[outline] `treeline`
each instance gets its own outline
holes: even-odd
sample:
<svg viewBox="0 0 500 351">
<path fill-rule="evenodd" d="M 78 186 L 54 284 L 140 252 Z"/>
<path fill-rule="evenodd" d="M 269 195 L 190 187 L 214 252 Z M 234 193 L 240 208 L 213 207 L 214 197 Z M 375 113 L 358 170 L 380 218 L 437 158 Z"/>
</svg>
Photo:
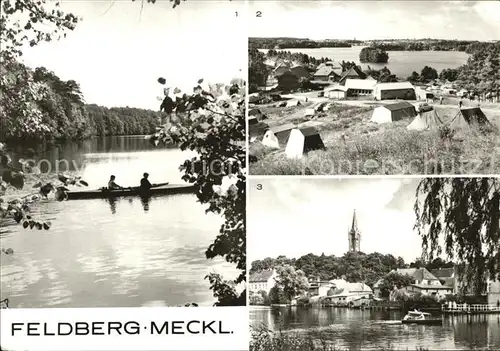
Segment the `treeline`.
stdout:
<svg viewBox="0 0 500 351">
<path fill-rule="evenodd" d="M 480 43 L 476 41 L 448 40 L 419 40 L 411 41 L 378 42 L 376 41 L 372 42 L 372 45 L 376 46 L 376 47 L 386 51 L 466 51 L 471 50 L 471 45 Z"/>
<path fill-rule="evenodd" d="M 280 51 L 273 49 L 269 49 L 266 54 L 266 57 L 269 59 L 281 60 L 294 62 L 301 65 L 313 65 L 315 66 L 320 64 L 332 60 L 326 57 L 316 58 L 303 53 L 297 52 L 293 53 L 289 51 L 281 50 Z"/>
<path fill-rule="evenodd" d="M 473 49 L 470 56 L 465 64 L 457 68 L 456 77 L 456 82 L 459 87 L 469 90 L 474 90 L 481 93 L 490 92 L 496 92 L 500 91 L 500 42 L 494 43 L 477 43 L 472 45 Z"/>
<path fill-rule="evenodd" d="M 444 261 L 438 258 L 429 263 L 418 259 L 411 263 L 407 264 L 402 257 L 395 257 L 389 253 L 385 255 L 377 252 L 367 254 L 360 252 L 349 252 L 340 257 L 333 256 L 308 254 L 297 259 L 284 256 L 279 256 L 276 258 L 267 258 L 252 262 L 250 270 L 250 274 L 289 265 L 303 272 L 309 278 L 317 278 L 324 280 L 338 279 L 343 278 L 350 282 L 364 282 L 372 288 L 376 281 L 394 269 L 401 268 L 424 268 L 431 269 L 453 267 L 453 263 Z"/>
<path fill-rule="evenodd" d="M 93 136 L 146 134 L 154 132 L 160 113 L 153 111 L 127 107 L 119 108 L 109 108 L 86 104 L 78 83 L 73 80 L 63 81 L 54 73 L 43 67 L 39 67 L 33 70 L 16 61 L 6 61 L 0 76 L 1 80 L 2 104 L 0 111 L 0 140 L 17 141 L 48 142 L 59 140 L 70 140 L 83 139 Z"/>
<path fill-rule="evenodd" d="M 333 48 L 338 47 L 351 47 L 353 44 L 359 42 L 354 40 L 317 40 L 319 41 L 303 38 L 249 38 L 249 47 L 252 47 L 260 49 L 273 49 L 296 48 L 320 48 L 329 47 Z"/>
</svg>

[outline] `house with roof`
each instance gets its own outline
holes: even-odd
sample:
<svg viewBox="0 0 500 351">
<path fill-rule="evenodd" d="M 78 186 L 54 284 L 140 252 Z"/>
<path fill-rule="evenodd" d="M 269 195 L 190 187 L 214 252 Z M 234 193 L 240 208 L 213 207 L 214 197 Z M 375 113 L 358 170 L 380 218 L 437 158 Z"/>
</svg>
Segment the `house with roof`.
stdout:
<svg viewBox="0 0 500 351">
<path fill-rule="evenodd" d="M 355 67 L 351 67 L 351 68 L 344 72 L 343 72 L 339 81 L 340 84 L 345 84 L 346 80 L 349 79 L 365 79 L 367 75 L 363 73 L 359 68 Z"/>
<path fill-rule="evenodd" d="M 276 273 L 274 269 L 270 270 L 266 270 L 256 273 L 251 274 L 249 280 L 249 291 L 252 293 L 256 293 L 260 291 L 265 291 L 268 295 L 271 288 L 275 286 L 275 281 Z"/>
<path fill-rule="evenodd" d="M 443 297 L 448 294 L 453 294 L 453 287 L 442 285 L 441 281 L 425 268 L 409 268 L 405 269 L 399 268 L 388 273 L 388 274 L 395 273 L 402 275 L 407 275 L 412 278 L 412 282 L 410 285 L 398 290 L 408 293 L 420 293 L 426 295 L 438 296 Z M 380 286 L 384 278 L 380 278 L 374 285 L 374 295 L 377 297 L 381 297 L 381 291 Z M 391 293 L 391 299 L 393 294 Z"/>
<path fill-rule="evenodd" d="M 374 95 L 377 100 L 402 99 L 403 100 L 416 100 L 416 95 L 414 87 L 410 82 L 392 82 L 390 83 L 377 83 L 374 89 Z"/>
<path fill-rule="evenodd" d="M 290 68 L 290 72 L 296 76 L 300 79 L 302 78 L 307 79 L 308 79 L 311 77 L 311 73 L 310 72 L 306 67 L 300 65 L 296 65 Z"/>
<path fill-rule="evenodd" d="M 332 61 L 327 62 L 323 63 L 318 66 L 316 71 L 313 76 L 313 81 L 336 81 L 340 79 L 342 72 L 342 67 L 339 63 Z"/>
<path fill-rule="evenodd" d="M 325 67 L 331 68 L 334 72 L 334 73 L 340 77 L 341 76 L 343 71 L 343 67 L 338 62 L 331 60 L 332 61 L 327 61 L 323 63 L 322 63 L 317 67 L 317 71 L 318 70 Z"/>
<path fill-rule="evenodd" d="M 451 287 L 453 290 L 453 294 L 457 294 L 459 286 L 458 287 L 458 282 L 456 268 L 452 267 L 450 268 L 444 268 L 434 269 L 430 270 L 431 274 L 432 274 L 439 279 L 442 285 Z"/>
<path fill-rule="evenodd" d="M 345 79 L 344 85 L 347 91 L 347 96 L 369 96 L 373 95 L 374 90 L 377 83 L 373 80 L 361 79 Z"/>
<path fill-rule="evenodd" d="M 360 282 L 356 283 L 352 283 L 348 282 L 343 279 L 338 279 L 334 280 L 331 280 L 332 288 L 333 289 L 329 296 L 324 297 L 325 302 L 329 302 L 336 305 L 347 306 L 352 302 L 362 298 L 370 299 L 373 298 L 373 292 L 371 288 L 364 283 Z"/>
</svg>

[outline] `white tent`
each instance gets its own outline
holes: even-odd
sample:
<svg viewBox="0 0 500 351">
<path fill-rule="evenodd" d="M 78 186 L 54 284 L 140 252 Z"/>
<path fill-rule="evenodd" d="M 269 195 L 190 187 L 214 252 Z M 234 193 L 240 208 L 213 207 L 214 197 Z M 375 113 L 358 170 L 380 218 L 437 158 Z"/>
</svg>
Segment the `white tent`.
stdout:
<svg viewBox="0 0 500 351">
<path fill-rule="evenodd" d="M 270 130 L 267 130 L 263 137 L 262 142 L 262 144 L 270 148 L 274 149 L 278 149 L 280 148 L 278 139 L 274 133 Z"/>
<path fill-rule="evenodd" d="M 292 99 L 290 100 L 288 100 L 286 104 L 286 107 L 291 107 L 300 105 L 300 102 L 298 100 Z"/>
<path fill-rule="evenodd" d="M 293 129 L 291 132 L 286 146 L 285 153 L 288 158 L 300 158 L 306 153 L 313 150 L 324 149 L 325 147 L 321 138 L 321 137 L 316 129 L 312 127 L 308 127 L 304 128 L 298 129 Z"/>
<path fill-rule="evenodd" d="M 378 123 L 389 123 L 407 118 L 414 118 L 417 114 L 415 107 L 411 104 L 407 102 L 400 102 L 396 103 L 377 107 L 373 110 L 371 121 Z"/>
<path fill-rule="evenodd" d="M 310 116 L 314 116 L 316 111 L 314 110 L 316 109 L 312 108 L 310 109 L 306 109 L 305 111 L 305 115 L 306 117 Z"/>
<path fill-rule="evenodd" d="M 415 130 L 419 131 L 430 130 L 438 130 L 440 126 L 444 126 L 444 124 L 440 118 L 435 110 L 431 110 L 433 111 L 423 112 L 417 115 L 415 118 L 407 127 L 408 130 Z"/>
</svg>

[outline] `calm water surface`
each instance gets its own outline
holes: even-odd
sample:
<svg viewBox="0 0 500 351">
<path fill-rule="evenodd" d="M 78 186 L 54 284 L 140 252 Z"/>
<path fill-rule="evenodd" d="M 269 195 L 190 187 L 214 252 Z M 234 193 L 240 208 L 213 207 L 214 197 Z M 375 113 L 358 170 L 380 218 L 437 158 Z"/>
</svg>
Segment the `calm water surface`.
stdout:
<svg viewBox="0 0 500 351">
<path fill-rule="evenodd" d="M 250 321 L 252 326 L 256 327 L 264 325 L 273 330 L 283 329 L 293 331 L 305 331 L 313 335 L 320 334 L 335 342 L 337 346 L 354 350 L 378 350 L 382 347 L 413 350 L 421 346 L 430 350 L 462 350 L 479 349 L 500 350 L 500 315 L 464 316 L 446 317 L 443 326 L 403 325 L 399 321 L 405 316 L 399 311 L 366 311 L 340 308 L 312 308 L 284 307 L 278 308 L 256 307 L 250 307 Z"/>
<path fill-rule="evenodd" d="M 389 57 L 388 63 L 384 64 L 368 63 L 370 64 L 360 64 L 364 70 L 369 66 L 375 69 L 380 69 L 386 66 L 391 72 L 397 76 L 405 78 L 411 75 L 413 71 L 420 73 L 424 66 L 430 66 L 434 68 L 439 72 L 446 68 L 456 68 L 465 63 L 469 57 L 468 53 L 455 51 L 388 51 Z M 316 58 L 326 57 L 339 62 L 344 61 L 353 61 L 360 65 L 359 56 L 362 46 L 355 46 L 348 48 L 328 48 L 306 49 L 282 49 L 291 52 L 300 52 Z M 264 53 L 268 50 L 262 50 Z"/>
<path fill-rule="evenodd" d="M 11 307 L 137 307 L 145 305 L 175 305 L 193 302 L 210 306 L 214 300 L 204 275 L 214 271 L 233 277 L 236 273 L 233 267 L 220 260 L 206 260 L 204 252 L 220 229 L 221 217 L 206 214 L 194 195 L 156 196 L 145 201 L 137 197 L 114 200 L 76 200 L 60 202 L 48 201 L 38 204 L 33 210 L 34 217 L 52 221 L 52 228 L 47 231 L 29 230 L 5 221 L 1 223 L 0 240 L 2 247 L 14 249 L 14 255 L 1 255 L 1 298 L 9 298 Z M 37 158 L 49 160 L 53 168 L 56 160 L 65 159 L 69 161 L 71 171 L 82 175 L 92 189 L 106 185 L 110 174 L 116 175 L 116 182 L 123 186 L 138 185 L 144 171 L 149 172 L 151 183 L 182 183 L 178 167 L 183 160 L 192 155 L 175 149 L 154 149 L 141 137 L 109 137 L 61 146 L 39 153 Z M 41 168 L 47 170 L 50 163 L 42 161 Z M 65 171 L 64 163 L 60 163 L 60 171 Z"/>
</svg>

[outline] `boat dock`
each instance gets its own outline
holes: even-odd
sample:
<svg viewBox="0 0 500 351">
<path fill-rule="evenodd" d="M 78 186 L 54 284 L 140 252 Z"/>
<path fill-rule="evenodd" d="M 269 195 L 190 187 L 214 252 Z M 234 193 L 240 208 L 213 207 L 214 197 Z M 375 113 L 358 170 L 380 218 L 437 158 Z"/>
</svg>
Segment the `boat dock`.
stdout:
<svg viewBox="0 0 500 351">
<path fill-rule="evenodd" d="M 441 309 L 442 313 L 449 314 L 500 314 L 500 306 L 483 304 L 461 304 L 449 303 L 447 304 L 443 304 Z"/>
</svg>

